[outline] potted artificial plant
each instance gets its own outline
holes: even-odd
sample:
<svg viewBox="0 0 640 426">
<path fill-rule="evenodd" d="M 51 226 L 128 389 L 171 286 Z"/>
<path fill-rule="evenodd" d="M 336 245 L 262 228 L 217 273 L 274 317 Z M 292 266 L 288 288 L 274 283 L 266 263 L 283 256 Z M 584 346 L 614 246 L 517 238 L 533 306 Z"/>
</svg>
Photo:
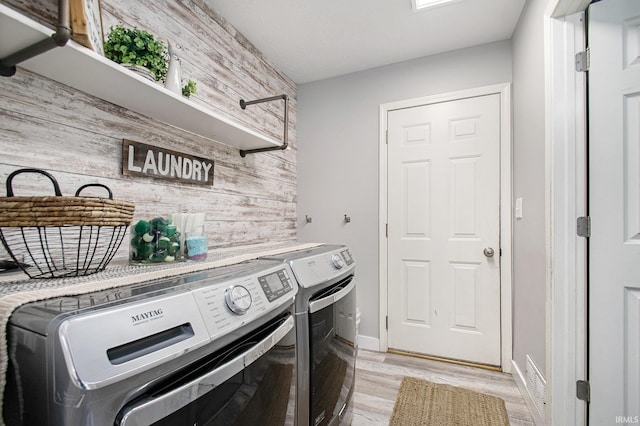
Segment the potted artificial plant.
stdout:
<svg viewBox="0 0 640 426">
<path fill-rule="evenodd" d="M 107 38 L 104 44 L 105 57 L 116 62 L 132 69 L 149 78 L 162 82 L 164 82 L 167 72 L 167 49 L 163 42 L 156 40 L 154 36 L 147 31 L 136 28 L 125 28 L 121 23 L 110 28 Z M 134 68 L 143 67 L 147 69 L 141 72 Z"/>
<path fill-rule="evenodd" d="M 188 98 L 193 94 L 196 93 L 196 82 L 190 79 L 185 83 L 183 82 L 184 83 L 182 87 L 182 95 Z"/>
</svg>

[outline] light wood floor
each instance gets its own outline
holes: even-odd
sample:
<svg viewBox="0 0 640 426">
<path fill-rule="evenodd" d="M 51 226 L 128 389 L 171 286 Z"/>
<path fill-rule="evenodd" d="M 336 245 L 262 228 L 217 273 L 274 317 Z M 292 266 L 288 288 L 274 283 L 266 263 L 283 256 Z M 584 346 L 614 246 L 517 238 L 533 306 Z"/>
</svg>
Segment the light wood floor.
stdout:
<svg viewBox="0 0 640 426">
<path fill-rule="evenodd" d="M 504 399 L 511 425 L 525 426 L 535 426 L 532 417 L 511 375 L 482 369 L 394 354 L 359 350 L 356 366 L 356 383 L 354 395 L 354 414 L 352 426 L 388 425 L 402 377 L 409 376 L 421 378 L 429 381 L 457 386 L 496 396 Z"/>
</svg>

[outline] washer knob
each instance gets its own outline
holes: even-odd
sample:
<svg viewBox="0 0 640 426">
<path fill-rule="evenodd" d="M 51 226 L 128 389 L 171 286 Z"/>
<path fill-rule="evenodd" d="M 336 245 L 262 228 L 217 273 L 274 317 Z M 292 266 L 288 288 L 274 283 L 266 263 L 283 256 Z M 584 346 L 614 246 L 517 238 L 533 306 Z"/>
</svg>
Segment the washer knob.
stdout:
<svg viewBox="0 0 640 426">
<path fill-rule="evenodd" d="M 344 262 L 342 258 L 339 254 L 333 254 L 331 258 L 333 265 L 336 269 L 340 269 L 344 266 Z"/>
<path fill-rule="evenodd" d="M 232 312 L 241 315 L 245 314 L 248 310 L 252 304 L 252 300 L 250 292 L 243 286 L 237 285 L 239 286 L 233 286 L 229 288 L 225 291 L 225 300 L 228 307 Z"/>
</svg>

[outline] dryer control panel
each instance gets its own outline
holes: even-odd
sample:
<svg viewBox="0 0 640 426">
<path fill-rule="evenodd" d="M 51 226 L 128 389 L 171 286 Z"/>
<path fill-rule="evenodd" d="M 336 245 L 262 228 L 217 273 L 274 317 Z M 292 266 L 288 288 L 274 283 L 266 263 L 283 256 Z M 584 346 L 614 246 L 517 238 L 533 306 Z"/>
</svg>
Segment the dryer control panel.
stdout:
<svg viewBox="0 0 640 426">
<path fill-rule="evenodd" d="M 303 288 L 309 288 L 334 279 L 354 273 L 355 267 L 355 261 L 348 247 L 344 246 L 334 246 L 328 245 L 304 251 L 281 255 L 280 259 L 289 264 L 298 283 Z"/>
<path fill-rule="evenodd" d="M 293 290 L 293 284 L 290 276 L 286 269 L 281 269 L 277 271 L 260 277 L 259 276 L 258 280 L 269 302 L 271 302 L 281 297 L 287 293 Z"/>
</svg>

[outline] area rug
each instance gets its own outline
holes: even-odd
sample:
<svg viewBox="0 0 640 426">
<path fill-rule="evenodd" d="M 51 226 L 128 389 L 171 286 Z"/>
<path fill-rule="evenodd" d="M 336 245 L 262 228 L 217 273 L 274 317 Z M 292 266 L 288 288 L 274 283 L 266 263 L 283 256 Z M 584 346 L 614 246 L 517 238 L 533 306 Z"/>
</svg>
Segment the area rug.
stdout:
<svg viewBox="0 0 640 426">
<path fill-rule="evenodd" d="M 389 425 L 394 426 L 443 426 L 447 425 L 458 426 L 510 426 L 504 401 L 500 398 L 448 385 L 432 383 L 418 378 L 404 377 L 401 384 Z"/>
</svg>

